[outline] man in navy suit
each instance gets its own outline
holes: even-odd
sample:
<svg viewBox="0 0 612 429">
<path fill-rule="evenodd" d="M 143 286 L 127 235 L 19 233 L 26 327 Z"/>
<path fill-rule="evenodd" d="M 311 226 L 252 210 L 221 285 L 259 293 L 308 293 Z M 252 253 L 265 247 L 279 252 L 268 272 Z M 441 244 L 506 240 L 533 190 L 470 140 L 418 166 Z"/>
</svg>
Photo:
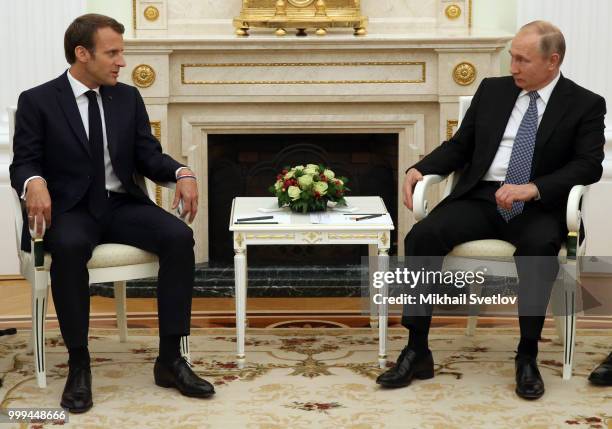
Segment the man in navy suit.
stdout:
<svg viewBox="0 0 612 429">
<path fill-rule="evenodd" d="M 500 239 L 513 243 L 519 280 L 519 311 L 520 339 L 515 360 L 516 395 L 526 399 L 536 399 L 544 395 L 544 384 L 537 366 L 538 344 L 554 279 L 559 269 L 557 256 L 567 232 L 564 212 L 570 190 L 575 185 L 587 185 L 600 180 L 603 159 L 605 100 L 561 75 L 560 68 L 565 52 L 565 40 L 558 28 L 548 22 L 536 21 L 523 26 L 511 43 L 511 76 L 483 79 L 459 129 L 451 139 L 443 143 L 406 172 L 403 189 L 404 203 L 411 210 L 415 184 L 428 174 L 446 175 L 463 168 L 460 179 L 450 195 L 437 206 L 428 217 L 414 226 L 405 239 L 406 256 L 427 261 L 429 271 L 440 270 L 444 258 L 457 244 L 480 239 Z M 376 382 L 386 387 L 404 387 L 415 378 L 434 377 L 434 362 L 427 342 L 431 318 L 431 306 L 405 308 L 401 323 L 409 329 L 409 341 L 394 367 L 380 376 Z"/>
<path fill-rule="evenodd" d="M 184 222 L 153 204 L 134 180 L 135 173 L 159 182 L 177 182 L 173 210 L 182 200 L 184 216 L 191 222 L 196 214 L 198 194 L 195 176 L 191 170 L 163 153 L 159 142 L 152 136 L 148 116 L 142 99 L 136 88 L 118 82 L 119 71 L 125 64 L 123 53 L 123 25 L 104 15 L 90 14 L 76 18 L 67 29 L 64 40 L 65 54 L 70 68 L 58 78 L 22 93 L 19 97 L 14 134 L 14 158 L 10 168 L 11 184 L 25 201 L 28 223 L 24 222 L 24 250 L 30 250 L 29 227 L 41 228 L 46 223 L 45 247 L 52 255 L 51 284 L 53 298 L 62 335 L 69 354 L 69 373 L 60 404 L 72 412 L 85 412 L 92 407 L 90 359 L 88 349 L 89 299 L 87 263 L 95 246 L 101 243 L 110 242 L 135 246 L 158 255 L 160 264 L 157 293 L 159 320 L 160 347 L 154 370 L 155 384 L 165 387 L 175 387 L 185 396 L 208 397 L 214 393 L 213 386 L 196 375 L 180 354 L 179 343 L 181 336 L 189 336 L 194 269 L 193 232 Z"/>
</svg>

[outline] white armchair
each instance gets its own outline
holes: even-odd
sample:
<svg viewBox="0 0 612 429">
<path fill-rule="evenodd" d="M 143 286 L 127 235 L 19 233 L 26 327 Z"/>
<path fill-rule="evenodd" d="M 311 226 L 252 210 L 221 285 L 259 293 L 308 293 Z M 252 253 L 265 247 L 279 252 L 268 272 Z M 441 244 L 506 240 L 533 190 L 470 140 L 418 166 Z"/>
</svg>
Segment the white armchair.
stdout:
<svg viewBox="0 0 612 429">
<path fill-rule="evenodd" d="M 117 321 L 120 342 L 127 342 L 126 290 L 126 281 L 130 280 L 157 276 L 159 268 L 158 257 L 153 254 L 132 246 L 112 243 L 98 245 L 94 250 L 93 254 L 88 263 L 89 283 L 113 282 L 116 305 Z M 34 252 L 26 252 L 21 250 L 21 233 L 23 224 L 21 200 L 13 190 L 13 203 L 15 214 L 15 228 L 17 247 L 21 273 L 32 287 L 32 346 L 34 354 L 35 370 L 38 386 L 42 388 L 46 387 L 45 341 L 45 324 L 50 280 L 49 271 L 51 263 L 51 257 L 49 253 L 44 253 L 44 260 L 35 261 Z M 15 113 L 15 107 L 9 107 L 9 144 L 12 161 L 12 143 L 14 131 Z M 184 336 L 180 342 L 181 354 L 189 360 L 189 348 L 188 337 Z M 148 194 L 152 199 L 151 192 L 146 188 L 144 179 L 140 178 L 138 184 L 146 190 Z M 175 183 L 164 183 L 160 186 L 174 189 Z"/>
<path fill-rule="evenodd" d="M 511 243 L 500 240 L 489 239 L 471 241 L 455 246 L 448 256 L 460 257 L 462 261 L 473 258 L 482 261 L 496 261 L 496 274 L 512 277 L 517 277 L 516 269 L 513 258 L 515 248 Z M 581 208 L 581 200 L 587 191 L 588 187 L 578 185 L 573 187 L 570 192 L 567 205 L 566 220 L 570 238 L 576 242 L 576 256 L 575 260 L 567 256 L 567 246 L 563 245 L 559 253 L 560 263 L 567 264 L 575 271 L 576 280 L 580 279 L 580 257 L 584 256 L 586 248 L 586 240 L 580 241 L 581 221 L 582 217 Z M 566 295 L 560 298 L 566 307 L 561 315 L 555 317 L 556 324 L 560 338 L 564 345 L 563 374 L 563 379 L 570 379 L 572 374 L 573 358 L 575 342 L 576 318 L 575 309 L 576 291 L 571 289 L 555 288 L 554 292 Z M 414 215 L 417 222 L 425 218 L 429 210 L 427 198 L 428 190 L 433 186 L 447 179 L 446 185 L 440 200 L 448 196 L 458 181 L 458 173 L 454 172 L 447 177 L 436 175 L 427 175 L 416 185 L 413 197 Z M 460 97 L 460 108 L 459 121 L 461 121 L 473 97 Z M 468 316 L 466 335 L 474 335 L 477 322 L 477 316 Z M 453 269 L 447 258 L 443 269 Z M 475 262 L 474 267 L 482 264 Z"/>
</svg>

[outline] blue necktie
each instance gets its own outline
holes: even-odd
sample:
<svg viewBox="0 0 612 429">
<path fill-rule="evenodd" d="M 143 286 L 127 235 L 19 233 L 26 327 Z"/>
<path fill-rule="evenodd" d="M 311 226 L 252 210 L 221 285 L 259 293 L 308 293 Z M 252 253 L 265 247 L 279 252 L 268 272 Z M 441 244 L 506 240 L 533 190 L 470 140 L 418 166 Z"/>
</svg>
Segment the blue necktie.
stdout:
<svg viewBox="0 0 612 429">
<path fill-rule="evenodd" d="M 531 174 L 532 161 L 538 126 L 538 114 L 536 101 L 540 97 L 536 91 L 532 91 L 527 94 L 530 98 L 528 109 L 524 115 L 516 135 L 513 146 L 504 184 L 525 184 L 529 182 Z M 524 201 L 517 201 L 512 204 L 510 211 L 498 206 L 498 210 L 503 218 L 507 222 L 522 212 L 524 207 Z"/>
</svg>

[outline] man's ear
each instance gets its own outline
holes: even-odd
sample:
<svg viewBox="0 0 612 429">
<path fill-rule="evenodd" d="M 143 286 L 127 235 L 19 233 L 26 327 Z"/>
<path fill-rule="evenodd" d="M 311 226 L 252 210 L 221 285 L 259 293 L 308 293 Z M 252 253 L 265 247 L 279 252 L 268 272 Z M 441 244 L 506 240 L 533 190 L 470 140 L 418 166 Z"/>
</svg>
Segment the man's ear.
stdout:
<svg viewBox="0 0 612 429">
<path fill-rule="evenodd" d="M 552 70 L 559 67 L 560 65 L 560 55 L 557 53 L 553 53 L 550 58 L 549 66 L 550 70 Z"/>
<path fill-rule="evenodd" d="M 80 45 L 76 47 L 75 48 L 75 57 L 78 62 L 84 63 L 88 62 L 91 57 L 91 53 L 84 47 Z"/>
</svg>

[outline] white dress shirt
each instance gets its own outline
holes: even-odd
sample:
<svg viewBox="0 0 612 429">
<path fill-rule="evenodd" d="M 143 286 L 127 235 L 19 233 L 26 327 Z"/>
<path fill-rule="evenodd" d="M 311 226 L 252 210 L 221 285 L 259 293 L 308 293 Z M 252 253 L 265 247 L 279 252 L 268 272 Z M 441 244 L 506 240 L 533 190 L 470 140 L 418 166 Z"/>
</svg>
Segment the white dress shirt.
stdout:
<svg viewBox="0 0 612 429">
<path fill-rule="evenodd" d="M 114 171 L 110 157 L 108 146 L 103 104 L 100 93 L 100 87 L 92 89 L 96 94 L 101 116 L 103 136 L 104 157 L 105 171 L 105 187 L 107 191 L 122 193 L 126 192 Z M 66 74 L 75 97 L 77 105 L 87 137 L 89 138 L 89 123 L 88 112 L 89 100 L 85 94 L 90 89 L 70 74 L 70 69 Z M 40 176 L 31 176 L 24 183 L 23 192 L 20 198 L 25 199 L 28 182 L 35 178 L 43 178 Z M 178 178 L 180 170 L 188 167 L 179 167 L 174 174 Z"/>
<path fill-rule="evenodd" d="M 519 94 L 514 107 L 512 111 L 496 154 L 492 163 L 487 172 L 482 179 L 484 181 L 498 181 L 500 182 L 505 180 L 515 138 L 522 120 L 528 108 L 530 99 L 527 91 L 522 90 Z M 549 84 L 537 91 L 539 97 L 536 102 L 538 114 L 538 128 L 553 90 L 560 78 L 560 72 Z"/>
<path fill-rule="evenodd" d="M 92 89 L 95 92 L 101 116 L 103 137 L 104 161 L 105 169 L 105 182 L 106 190 L 116 192 L 125 192 L 120 181 L 113 170 L 109 152 L 106 128 L 104 110 L 99 87 Z M 88 112 L 89 100 L 85 94 L 90 89 L 71 75 L 69 70 L 67 76 L 75 97 L 77 105 L 88 139 L 89 137 L 89 121 Z"/>
</svg>

